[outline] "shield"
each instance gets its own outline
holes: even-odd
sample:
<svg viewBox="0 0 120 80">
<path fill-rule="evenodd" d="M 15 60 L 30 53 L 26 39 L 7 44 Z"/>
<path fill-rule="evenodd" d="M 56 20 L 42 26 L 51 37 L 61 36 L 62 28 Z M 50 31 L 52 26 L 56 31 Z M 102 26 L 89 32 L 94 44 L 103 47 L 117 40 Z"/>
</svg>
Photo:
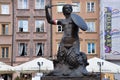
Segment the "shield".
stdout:
<svg viewBox="0 0 120 80">
<path fill-rule="evenodd" d="M 71 14 L 72 21 L 81 29 L 84 31 L 88 30 L 87 29 L 87 25 L 83 19 L 79 16 L 76 14 Z"/>
</svg>

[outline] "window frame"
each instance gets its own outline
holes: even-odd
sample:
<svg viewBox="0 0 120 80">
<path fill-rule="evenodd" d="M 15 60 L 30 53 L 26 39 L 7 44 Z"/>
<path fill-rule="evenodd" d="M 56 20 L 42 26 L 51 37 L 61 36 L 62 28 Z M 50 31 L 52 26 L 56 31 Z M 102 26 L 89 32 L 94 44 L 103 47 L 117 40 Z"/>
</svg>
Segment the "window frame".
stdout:
<svg viewBox="0 0 120 80">
<path fill-rule="evenodd" d="M 93 20 L 88 20 L 90 21 L 86 21 L 87 27 L 88 25 L 88 30 L 85 32 L 96 32 L 96 22 Z M 90 25 L 89 26 L 89 24 L 90 24 Z M 91 25 L 92 25 L 92 26 L 91 27 Z"/>
<path fill-rule="evenodd" d="M 35 44 L 35 52 L 36 56 L 44 56 L 44 51 L 45 47 L 44 49 L 45 45 L 46 44 L 39 42 Z M 42 50 L 42 51 L 41 55 L 39 55 L 40 47 Z M 38 46 L 40 46 L 39 49 L 38 51 Z"/>
<path fill-rule="evenodd" d="M 28 20 L 26 19 L 21 19 L 19 20 L 18 21 L 18 32 L 28 32 L 29 24 Z M 26 26 L 23 25 L 27 24 L 26 25 Z M 25 22 L 26 22 L 26 23 L 25 24 Z M 22 26 L 21 27 L 21 25 L 22 25 Z"/>
<path fill-rule="evenodd" d="M 1 31 L 2 29 L 1 33 L 2 32 L 1 34 L 4 35 L 9 35 L 9 24 L 5 23 L 7 24 L 1 24 L 1 29 L 2 27 Z"/>
<path fill-rule="evenodd" d="M 10 13 L 10 5 L 8 4 L 2 3 L 4 4 L 0 4 L 0 9 L 1 7 L 0 12 L 0 14 L 5 15 L 9 15 Z M 8 10 L 4 12 L 2 11 L 4 10 L 7 8 L 3 9 L 2 5 L 3 6 L 4 5 L 5 7 L 5 4 L 8 8 Z"/>
<path fill-rule="evenodd" d="M 86 3 L 86 11 L 89 12 L 95 12 L 95 2 L 94 1 L 90 1 L 88 2 Z M 92 3 L 94 3 L 94 7 L 92 9 Z M 88 3 L 90 4 L 89 9 L 88 7 Z"/>
<path fill-rule="evenodd" d="M 41 8 L 40 4 L 43 4 L 41 3 L 39 4 L 39 8 L 37 5 L 37 0 L 35 0 L 35 9 L 45 9 L 44 5 L 45 7 L 45 0 L 44 1 L 44 3 L 42 7 Z M 41 0 L 38 1 L 43 2 Z"/>
<path fill-rule="evenodd" d="M 57 32 L 64 32 L 62 31 L 64 31 L 62 26 L 61 25 L 57 25 Z M 60 31 L 59 31 L 59 27 L 60 27 Z"/>
<path fill-rule="evenodd" d="M 96 43 L 94 42 L 87 42 L 87 54 L 92 54 L 96 54 Z M 93 46 L 92 44 L 94 44 L 94 53 L 93 52 L 92 50 Z M 90 43 L 90 53 L 89 52 L 89 48 L 88 43 Z"/>
<path fill-rule="evenodd" d="M 21 0 L 22 1 L 20 5 L 20 0 L 19 0 L 18 1 L 18 9 L 29 9 L 29 0 L 25 0 L 27 1 L 26 4 L 27 5 L 23 5 L 25 4 L 24 0 Z"/>
<path fill-rule="evenodd" d="M 19 56 L 27 56 L 28 54 L 28 48 L 27 50 L 28 44 L 24 42 L 20 42 L 19 44 L 18 42 L 18 54 Z M 21 50 L 21 46 L 23 43 L 23 47 L 24 49 L 25 47 L 25 51 L 23 52 L 26 52 L 22 55 L 22 52 L 20 52 L 24 50 L 23 49 Z"/>
<path fill-rule="evenodd" d="M 62 10 L 63 6 L 57 6 L 57 11 L 58 13 L 62 13 Z M 65 2 L 58 2 L 57 5 L 63 4 L 64 6 Z"/>
<path fill-rule="evenodd" d="M 40 20 L 35 20 L 35 32 L 45 32 L 45 20 L 42 20 L 38 19 Z M 43 22 L 44 26 L 38 26 L 37 25 L 37 21 L 39 25 L 41 24 L 42 25 Z M 38 31 L 36 30 L 39 29 Z"/>
<path fill-rule="evenodd" d="M 74 6 L 76 7 L 73 6 L 73 12 L 80 12 L 80 8 L 81 8 L 80 2 L 72 2 L 73 5 L 76 5 L 79 7 Z M 79 8 L 79 10 L 75 10 L 78 9 Z M 76 4 L 80 4 L 78 5 Z"/>
<path fill-rule="evenodd" d="M 9 47 L 1 47 L 1 53 L 2 51 L 1 57 L 4 58 L 8 58 L 9 56 Z M 4 52 L 3 50 L 4 48 Z M 7 52 L 7 50 L 8 50 L 8 51 Z"/>
</svg>

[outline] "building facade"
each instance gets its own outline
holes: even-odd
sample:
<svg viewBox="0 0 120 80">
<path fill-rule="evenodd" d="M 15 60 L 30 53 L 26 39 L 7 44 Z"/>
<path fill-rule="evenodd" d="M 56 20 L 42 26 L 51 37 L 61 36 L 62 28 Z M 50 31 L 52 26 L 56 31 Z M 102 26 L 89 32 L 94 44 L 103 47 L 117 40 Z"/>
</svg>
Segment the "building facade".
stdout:
<svg viewBox="0 0 120 80">
<path fill-rule="evenodd" d="M 99 57 L 100 52 L 99 37 L 99 0 L 52 0 L 52 5 L 67 4 L 79 5 L 77 6 L 79 7 L 73 7 L 73 13 L 77 14 L 83 18 L 87 24 L 88 26 L 88 30 L 84 32 L 81 30 L 79 31 L 80 45 L 80 51 L 82 51 L 86 53 L 89 59 L 90 58 L 95 57 Z M 62 26 L 57 25 L 53 25 L 52 28 L 52 48 L 53 58 L 56 58 L 56 56 L 60 40 L 61 40 L 63 33 L 63 31 Z M 64 19 L 64 17 L 62 11 L 62 6 L 56 6 L 52 7 L 52 15 L 53 19 Z"/>
<path fill-rule="evenodd" d="M 57 4 L 71 4 L 78 5 L 78 7 L 73 7 L 73 13 L 77 14 L 83 18 L 86 22 L 88 26 L 88 30 L 84 32 L 80 30 L 79 29 L 80 47 L 80 51 L 82 51 L 86 53 L 88 58 L 97 57 L 99 57 L 100 53 L 99 34 L 99 0 L 0 0 L 0 53 L 1 51 L 0 57 L 0 61 L 5 62 L 14 66 L 18 65 L 25 62 L 29 61 L 35 58 L 41 57 L 50 58 L 52 57 L 53 59 L 56 58 L 57 51 L 59 46 L 59 43 L 62 37 L 63 33 L 63 31 L 62 26 L 56 25 L 51 25 L 46 21 L 45 10 L 45 5 L 48 4 L 56 5 Z M 52 7 L 52 12 L 51 10 L 52 18 L 55 19 L 63 19 L 64 17 L 62 13 L 62 6 L 54 6 L 56 7 Z"/>
<path fill-rule="evenodd" d="M 13 45 L 13 64 L 16 65 L 20 64 L 27 61 L 31 60 L 35 58 L 42 57 L 49 58 L 51 55 L 50 49 L 51 45 L 51 28 L 49 24 L 47 23 L 45 15 L 45 5 L 48 4 L 49 4 L 49 0 L 14 0 L 14 28 Z"/>
<path fill-rule="evenodd" d="M 119 41 L 120 37 L 120 33 L 119 28 L 120 28 L 119 24 L 120 24 L 118 21 L 120 20 L 120 4 L 119 6 L 120 1 L 118 0 L 113 1 L 115 0 L 108 1 L 110 0 L 103 1 L 105 0 L 101 0 L 100 3 L 100 46 L 101 46 L 100 50 L 101 54 L 101 58 L 103 58 L 119 65 L 120 65 L 120 48 L 119 50 L 120 44 L 119 46 L 120 42 Z"/>
<path fill-rule="evenodd" d="M 73 7 L 73 13 L 80 15 L 86 22 L 88 26 L 89 27 L 87 31 L 84 32 L 80 30 L 79 32 L 80 42 L 80 50 L 84 52 L 88 55 L 88 58 L 95 57 L 95 56 L 99 57 L 100 50 L 99 49 L 99 5 L 99 1 L 97 0 L 83 0 L 85 1 L 79 0 L 66 0 L 68 1 L 62 0 L 61 1 L 57 0 L 12 0 L 11 2 L 8 0 L 1 0 L 1 3 L 7 2 L 5 4 L 9 4 L 9 6 L 7 6 L 5 5 L 5 9 L 3 13 L 4 14 L 5 12 L 5 15 L 0 15 L 1 17 L 0 22 L 2 27 L 1 28 L 1 32 L 0 30 L 1 36 L 0 35 L 1 40 L 0 43 L 1 47 L 0 51 L 4 54 L 9 52 L 9 61 L 14 65 L 20 64 L 24 62 L 28 61 L 34 58 L 41 57 L 39 56 L 50 58 L 48 57 L 56 58 L 56 56 L 59 44 L 60 41 L 62 36 L 63 30 L 61 26 L 54 25 L 53 24 L 51 28 L 51 25 L 47 23 L 45 15 L 45 11 L 44 9 L 46 4 L 71 4 L 78 5 L 78 7 Z M 52 18 L 55 19 L 59 19 L 64 18 L 63 14 L 62 13 L 62 6 L 55 6 L 57 7 L 53 7 L 51 12 L 52 14 Z M 9 31 L 9 35 L 2 35 L 7 33 L 8 34 Z M 6 48 L 5 49 L 3 48 L 2 50 L 2 46 Z M 9 26 L 5 28 L 4 27 L 3 29 L 4 26 Z M 1 58 L 3 56 L 5 56 L 1 54 Z M 9 10 L 9 13 L 6 11 Z M 5 24 L 5 25 L 3 24 L 4 22 Z M 7 44 L 8 48 L 6 46 Z M 2 19 L 5 18 L 7 19 Z M 12 4 L 13 2 L 13 6 Z M 13 28 L 13 32 L 12 30 Z M 12 35 L 13 33 L 13 37 Z"/>
<path fill-rule="evenodd" d="M 5 62 L 9 64 L 11 62 L 12 48 L 12 1 L 10 0 L 0 0 L 0 61 Z"/>
<path fill-rule="evenodd" d="M 118 0 L 100 0 L 100 55 L 101 53 L 100 57 L 106 60 L 116 64 L 119 65 L 120 65 L 120 48 L 119 50 L 120 44 L 119 46 L 120 42 L 119 40 L 120 38 L 120 22 L 119 24 L 120 16 L 120 4 L 119 6 L 120 1 Z M 119 80 L 120 78 L 120 74 L 119 74 L 120 72 L 118 71 L 119 72 L 114 74 L 114 78 L 115 80 Z"/>
</svg>

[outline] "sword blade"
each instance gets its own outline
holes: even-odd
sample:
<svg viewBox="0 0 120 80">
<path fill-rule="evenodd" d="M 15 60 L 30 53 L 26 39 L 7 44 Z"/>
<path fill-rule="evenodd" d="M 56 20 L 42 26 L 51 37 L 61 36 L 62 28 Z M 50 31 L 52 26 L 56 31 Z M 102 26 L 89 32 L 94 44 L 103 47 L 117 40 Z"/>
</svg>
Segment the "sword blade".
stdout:
<svg viewBox="0 0 120 80">
<path fill-rule="evenodd" d="M 59 4 L 55 5 L 51 5 L 52 7 L 57 6 L 64 6 L 66 4 Z M 72 5 L 70 6 L 74 6 L 78 7 L 78 5 Z"/>
</svg>

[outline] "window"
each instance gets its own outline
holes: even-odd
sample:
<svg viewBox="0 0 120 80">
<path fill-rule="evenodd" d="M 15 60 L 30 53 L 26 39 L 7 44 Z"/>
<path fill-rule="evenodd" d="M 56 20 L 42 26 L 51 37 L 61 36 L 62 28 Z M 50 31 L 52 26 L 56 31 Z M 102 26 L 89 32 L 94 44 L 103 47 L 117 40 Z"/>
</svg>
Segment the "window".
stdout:
<svg viewBox="0 0 120 80">
<path fill-rule="evenodd" d="M 88 28 L 87 32 L 95 32 L 95 22 L 93 21 L 88 21 L 87 23 L 86 21 Z"/>
<path fill-rule="evenodd" d="M 95 10 L 95 3 L 93 2 L 87 2 L 87 12 L 94 12 Z"/>
<path fill-rule="evenodd" d="M 80 12 L 80 3 L 79 2 L 75 2 L 71 4 L 76 5 L 78 6 L 73 6 L 73 12 Z"/>
<path fill-rule="evenodd" d="M 19 20 L 18 22 L 19 32 L 28 32 L 28 20 Z"/>
<path fill-rule="evenodd" d="M 1 14 L 9 14 L 9 5 L 7 4 L 2 4 L 1 7 Z"/>
<path fill-rule="evenodd" d="M 28 0 L 18 0 L 18 8 L 21 9 L 28 9 Z"/>
<path fill-rule="evenodd" d="M 57 43 L 57 52 L 59 49 L 60 43 Z"/>
<path fill-rule="evenodd" d="M 91 42 L 88 42 L 87 45 L 88 54 L 95 54 L 95 43 Z"/>
<path fill-rule="evenodd" d="M 44 44 L 42 43 L 37 43 L 36 46 L 36 55 L 39 56 L 43 56 L 44 54 Z"/>
<path fill-rule="evenodd" d="M 63 32 L 63 27 L 61 25 L 57 25 L 58 31 L 59 32 Z"/>
<path fill-rule="evenodd" d="M 17 51 L 19 51 L 19 55 L 22 56 L 26 56 L 27 54 L 27 44 L 25 43 L 19 43 L 18 46 L 19 50 Z"/>
<path fill-rule="evenodd" d="M 34 0 L 36 1 L 35 4 L 35 9 L 44 9 L 45 7 L 44 8 L 45 4 L 45 0 Z"/>
<path fill-rule="evenodd" d="M 62 12 L 62 10 L 63 6 L 62 5 L 66 3 L 59 3 L 56 5 L 61 5 L 61 6 L 57 6 L 57 10 L 58 12 Z"/>
<path fill-rule="evenodd" d="M 36 28 L 36 32 L 44 32 L 44 28 L 45 24 L 44 20 L 36 20 L 35 23 Z"/>
<path fill-rule="evenodd" d="M 8 58 L 9 48 L 7 47 L 2 47 L 2 58 Z"/>
<path fill-rule="evenodd" d="M 8 24 L 2 24 L 2 34 L 4 35 L 8 35 Z"/>
</svg>

